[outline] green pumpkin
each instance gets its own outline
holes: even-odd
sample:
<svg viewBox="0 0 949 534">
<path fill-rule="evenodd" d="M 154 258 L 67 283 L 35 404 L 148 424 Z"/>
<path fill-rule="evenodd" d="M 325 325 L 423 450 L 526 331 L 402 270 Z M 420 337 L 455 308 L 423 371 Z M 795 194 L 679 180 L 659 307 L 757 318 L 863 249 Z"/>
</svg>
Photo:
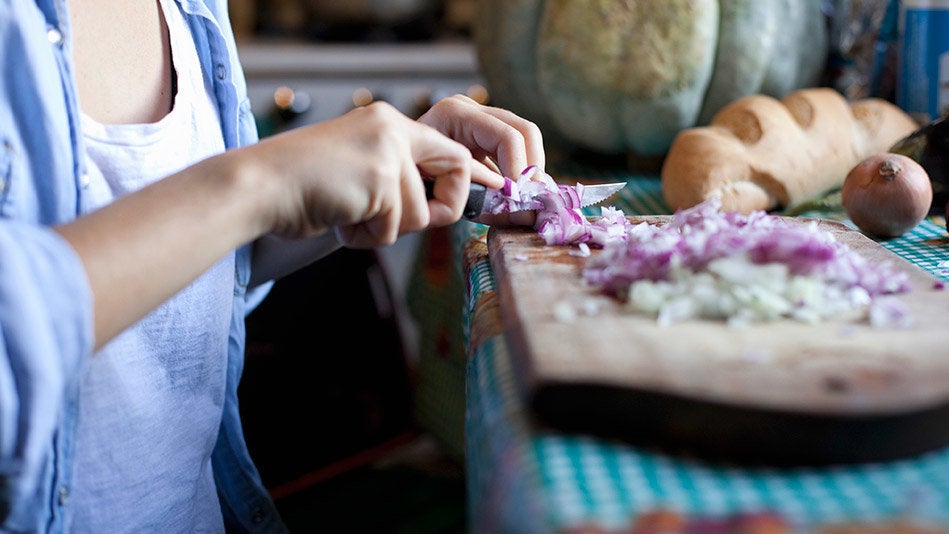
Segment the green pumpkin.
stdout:
<svg viewBox="0 0 949 534">
<path fill-rule="evenodd" d="M 629 153 L 645 156 L 663 156 L 680 129 L 707 124 L 718 109 L 741 96 L 760 93 L 780 97 L 795 89 L 818 85 L 825 65 L 828 37 L 820 0 L 479 0 L 474 32 L 480 67 L 494 104 L 509 109 L 537 123 L 543 129 L 585 148 L 604 153 Z"/>
</svg>

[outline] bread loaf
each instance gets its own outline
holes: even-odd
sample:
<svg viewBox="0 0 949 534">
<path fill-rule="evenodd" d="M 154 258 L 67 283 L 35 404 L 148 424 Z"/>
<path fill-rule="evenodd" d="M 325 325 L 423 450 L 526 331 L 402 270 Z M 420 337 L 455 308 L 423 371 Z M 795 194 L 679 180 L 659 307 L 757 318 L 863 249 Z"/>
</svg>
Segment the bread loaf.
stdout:
<svg viewBox="0 0 949 534">
<path fill-rule="evenodd" d="M 763 95 L 751 95 L 735 101 L 720 110 L 708 126 L 686 129 L 677 134 L 663 163 L 661 174 L 663 197 L 672 210 L 688 208 L 712 197 L 720 197 L 723 210 L 744 212 L 784 208 L 818 196 L 841 186 L 848 172 L 865 157 L 888 150 L 893 144 L 918 128 L 918 124 L 897 106 L 882 99 L 871 98 L 850 102 L 832 88 L 810 88 L 792 92 L 781 100 Z"/>
</svg>

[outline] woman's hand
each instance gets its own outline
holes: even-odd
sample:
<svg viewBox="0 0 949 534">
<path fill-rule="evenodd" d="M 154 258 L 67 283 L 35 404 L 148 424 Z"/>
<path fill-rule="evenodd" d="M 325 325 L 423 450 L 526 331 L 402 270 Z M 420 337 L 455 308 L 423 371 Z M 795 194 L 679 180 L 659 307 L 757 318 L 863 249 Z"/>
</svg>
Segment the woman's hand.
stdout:
<svg viewBox="0 0 949 534">
<path fill-rule="evenodd" d="M 344 246 L 369 247 L 389 245 L 402 234 L 453 223 L 460 218 L 467 196 L 471 179 L 494 189 L 503 185 L 503 174 L 514 176 L 530 165 L 543 165 L 544 153 L 540 133 L 535 125 L 505 110 L 479 105 L 469 98 L 457 95 L 443 100 L 415 122 L 385 103 L 377 102 L 325 122 L 296 129 L 262 140 L 259 144 L 242 149 L 247 167 L 276 178 L 264 180 L 275 194 L 270 226 L 277 235 L 295 238 L 313 235 L 332 228 Z M 530 212 L 518 214 L 521 220 L 509 221 L 507 217 L 495 217 L 495 223 L 533 223 Z M 422 179 L 434 180 L 434 198 L 427 200 Z"/>
<path fill-rule="evenodd" d="M 480 105 L 469 98 L 458 96 L 441 100 L 416 125 L 384 103 L 353 111 L 343 117 L 272 140 L 261 141 L 269 147 L 260 155 L 280 166 L 272 171 L 299 177 L 289 181 L 312 191 L 295 198 L 304 202 L 305 209 L 297 215 L 292 201 L 273 230 L 285 237 L 304 237 L 333 226 L 338 232 L 313 239 L 282 239 L 272 235 L 255 242 L 254 269 L 256 283 L 294 270 L 345 244 L 352 246 L 385 245 L 395 236 L 432 226 L 455 223 L 467 198 L 469 179 L 497 189 L 504 181 L 496 160 L 513 176 L 531 164 L 543 165 L 544 155 L 540 132 L 533 124 L 504 110 Z M 481 215 L 480 223 L 533 225 L 535 213 L 528 211 L 515 214 Z M 433 181 L 434 199 L 428 201 L 421 196 L 421 180 Z"/>
<path fill-rule="evenodd" d="M 292 130 L 263 140 L 256 145 L 242 149 L 247 166 L 274 177 L 265 181 L 273 195 L 270 229 L 279 235 L 295 238 L 313 235 L 333 228 L 343 246 L 370 247 L 392 244 L 400 235 L 433 226 L 449 224 L 460 219 L 471 181 L 472 155 L 466 147 L 424 124 L 413 121 L 388 104 L 379 102 L 357 109 L 329 121 Z M 423 178 L 435 181 L 434 199 L 426 199 Z M 502 177 L 495 175 L 480 178 L 488 187 L 499 187 Z"/>
<path fill-rule="evenodd" d="M 442 133 L 466 146 L 471 152 L 473 159 L 471 175 L 473 180 L 492 187 L 492 183 L 497 183 L 498 176 L 515 178 L 527 167 L 533 165 L 543 169 L 545 164 L 545 155 L 541 131 L 535 124 L 504 109 L 482 105 L 463 95 L 456 95 L 441 100 L 419 118 L 419 122 L 431 125 Z M 477 219 L 486 224 L 515 225 L 533 225 L 536 214 L 530 210 L 508 214 L 484 214 Z"/>
<path fill-rule="evenodd" d="M 514 178 L 530 165 L 544 169 L 545 156 L 541 132 L 535 124 L 504 109 L 481 105 L 465 95 L 455 95 L 436 102 L 428 111 L 419 118 L 419 122 L 430 125 L 449 137 L 468 147 L 476 161 L 482 164 L 471 172 L 477 178 L 483 177 L 488 172 Z"/>
</svg>

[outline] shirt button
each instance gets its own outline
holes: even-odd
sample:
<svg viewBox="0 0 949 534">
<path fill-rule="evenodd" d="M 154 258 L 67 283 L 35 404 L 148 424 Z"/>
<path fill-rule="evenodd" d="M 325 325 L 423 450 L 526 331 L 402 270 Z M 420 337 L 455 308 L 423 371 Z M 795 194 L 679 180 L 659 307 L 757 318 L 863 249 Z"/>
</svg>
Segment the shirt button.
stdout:
<svg viewBox="0 0 949 534">
<path fill-rule="evenodd" d="M 66 486 L 60 486 L 58 490 L 58 502 L 60 506 L 65 506 L 68 500 L 69 494 L 69 488 Z"/>
<path fill-rule="evenodd" d="M 56 27 L 52 27 L 47 30 L 47 37 L 50 43 L 58 46 L 62 44 L 64 39 L 63 33 Z"/>
<path fill-rule="evenodd" d="M 87 174 L 85 173 L 80 176 L 80 184 L 82 188 L 85 188 L 89 186 L 91 182 L 91 177 Z"/>
<path fill-rule="evenodd" d="M 258 507 L 253 509 L 252 514 L 252 522 L 256 524 L 261 523 L 264 519 L 264 514 L 262 509 Z"/>
<path fill-rule="evenodd" d="M 216 75 L 218 79 L 223 80 L 226 78 L 227 71 L 224 65 L 219 63 L 216 67 Z"/>
</svg>

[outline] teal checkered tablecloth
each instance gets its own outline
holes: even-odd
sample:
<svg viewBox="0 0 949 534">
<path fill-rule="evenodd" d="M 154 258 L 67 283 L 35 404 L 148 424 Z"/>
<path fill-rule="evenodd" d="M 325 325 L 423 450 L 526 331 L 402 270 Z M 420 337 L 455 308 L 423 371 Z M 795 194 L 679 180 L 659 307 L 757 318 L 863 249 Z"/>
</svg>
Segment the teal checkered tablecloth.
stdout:
<svg viewBox="0 0 949 534">
<path fill-rule="evenodd" d="M 471 532 L 480 533 L 627 532 L 640 516 L 664 509 L 685 518 L 721 518 L 738 514 L 768 512 L 780 517 L 797 532 L 830 532 L 829 527 L 855 523 L 883 525 L 901 520 L 949 532 L 949 448 L 894 462 L 814 468 L 756 468 L 718 464 L 656 452 L 588 436 L 554 433 L 534 425 L 523 401 L 500 323 L 495 284 L 484 244 L 486 227 L 464 222 L 454 227 L 454 252 L 462 265 L 467 295 L 463 318 L 467 358 L 465 446 Z M 944 280 L 949 280 L 949 241 L 942 218 L 930 218 L 904 237 L 882 242 L 884 246 Z M 608 201 L 628 215 L 670 213 L 662 200 L 658 177 L 620 175 L 595 177 L 629 181 L 619 198 Z M 803 215 L 843 218 L 839 213 L 815 213 Z M 889 532 L 888 528 L 876 526 L 866 532 Z"/>
</svg>

